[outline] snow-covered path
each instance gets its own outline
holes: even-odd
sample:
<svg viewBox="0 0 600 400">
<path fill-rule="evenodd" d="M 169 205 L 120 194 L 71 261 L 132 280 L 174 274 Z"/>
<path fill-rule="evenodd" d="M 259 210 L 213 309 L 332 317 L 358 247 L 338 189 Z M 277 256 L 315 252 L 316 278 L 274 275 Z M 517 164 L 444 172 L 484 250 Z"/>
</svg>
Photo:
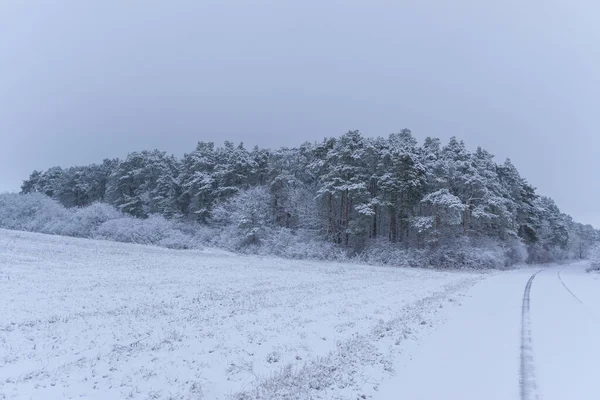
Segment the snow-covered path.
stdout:
<svg viewBox="0 0 600 400">
<path fill-rule="evenodd" d="M 600 308 L 600 282 L 595 274 L 591 275 L 586 273 L 584 263 L 575 266 L 549 269 L 538 275 L 532 291 L 532 298 L 535 299 L 532 324 L 537 371 L 537 378 L 541 398 L 545 400 L 572 399 L 600 399 L 600 319 L 598 315 Z"/>
<path fill-rule="evenodd" d="M 499 274 L 483 281 L 472 288 L 460 307 L 451 308 L 447 312 L 448 322 L 407 353 L 395 367 L 396 376 L 382 386 L 376 399 L 505 399 L 545 399 L 597 399 L 600 392 L 600 340 L 600 275 L 585 273 L 586 263 L 578 263 L 547 268 L 535 275 L 540 269 L 523 269 Z M 527 316 L 527 284 L 533 275 L 529 300 L 529 316 Z M 527 348 L 529 343 L 533 352 Z"/>
</svg>

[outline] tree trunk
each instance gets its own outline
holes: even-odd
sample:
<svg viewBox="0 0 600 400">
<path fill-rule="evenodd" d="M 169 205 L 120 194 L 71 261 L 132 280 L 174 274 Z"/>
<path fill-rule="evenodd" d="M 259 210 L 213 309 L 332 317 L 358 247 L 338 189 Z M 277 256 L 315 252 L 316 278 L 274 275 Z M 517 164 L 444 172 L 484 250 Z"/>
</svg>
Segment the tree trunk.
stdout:
<svg viewBox="0 0 600 400">
<path fill-rule="evenodd" d="M 373 220 L 371 237 L 374 239 L 377 237 L 377 221 L 378 215 L 377 210 L 378 212 L 377 206 L 375 203 L 373 206 Z M 376 179 L 372 179 L 371 190 L 371 198 L 372 200 L 376 198 L 377 194 L 377 181 Z"/>
<path fill-rule="evenodd" d="M 473 198 L 473 196 L 471 196 L 467 201 L 465 208 L 464 227 L 464 234 L 466 235 L 467 233 L 468 225 L 470 221 L 470 217 L 472 212 L 471 209 L 471 202 Z"/>
<path fill-rule="evenodd" d="M 392 243 L 396 243 L 397 239 L 397 220 L 396 211 L 394 207 L 393 206 L 389 208 L 390 218 L 390 239 Z"/>
<path fill-rule="evenodd" d="M 374 215 L 373 215 L 372 232 L 371 236 L 374 240 L 377 236 L 377 220 L 378 216 L 377 211 L 377 206 L 373 206 L 373 209 Z"/>
<path fill-rule="evenodd" d="M 436 248 L 439 248 L 439 242 L 440 232 L 439 234 L 440 217 L 436 206 L 435 213 L 435 220 L 436 226 L 435 224 L 436 242 Z"/>
<path fill-rule="evenodd" d="M 465 215 L 463 223 L 463 231 L 466 236 L 467 232 L 468 216 L 468 202 L 467 205 L 465 207 Z"/>
<path fill-rule="evenodd" d="M 405 221 L 404 215 L 401 213 L 400 217 L 398 219 L 398 232 L 399 230 L 398 236 L 399 242 L 403 242 L 404 240 L 404 236 L 405 224 L 403 224 L 403 221 Z"/>
<path fill-rule="evenodd" d="M 392 243 L 397 243 L 397 212 L 395 207 L 397 200 L 397 196 L 395 192 L 392 191 L 390 201 L 391 205 L 389 206 L 390 226 L 390 239 Z"/>
<path fill-rule="evenodd" d="M 342 242 L 342 227 L 344 226 L 344 222 L 343 215 L 345 199 L 344 193 L 343 191 L 341 195 L 340 206 L 340 211 L 338 223 L 336 228 L 337 244 L 341 244 Z"/>
<path fill-rule="evenodd" d="M 329 235 L 333 238 L 334 232 L 334 218 L 332 200 L 332 193 L 330 192 L 329 191 L 327 200 L 328 204 L 328 212 L 327 216 L 328 220 L 328 230 Z"/>
<path fill-rule="evenodd" d="M 348 232 L 349 226 L 349 208 L 350 210 L 349 193 L 347 188 L 345 194 L 346 199 L 345 210 L 345 245 L 347 249 L 349 242 L 349 230 Z"/>
<path fill-rule="evenodd" d="M 403 242 L 403 225 L 402 220 L 403 222 L 404 208 L 404 196 L 403 192 L 400 196 L 400 209 L 399 216 L 397 216 L 398 233 L 397 236 L 399 242 Z"/>
</svg>

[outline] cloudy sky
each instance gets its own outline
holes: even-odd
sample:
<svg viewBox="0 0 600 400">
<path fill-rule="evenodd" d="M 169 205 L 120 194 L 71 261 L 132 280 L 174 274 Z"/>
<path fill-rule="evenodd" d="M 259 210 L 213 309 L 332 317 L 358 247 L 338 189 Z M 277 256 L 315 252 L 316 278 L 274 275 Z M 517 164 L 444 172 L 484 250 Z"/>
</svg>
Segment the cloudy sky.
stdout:
<svg viewBox="0 0 600 400">
<path fill-rule="evenodd" d="M 356 129 L 370 136 L 384 135 L 408 127 L 420 141 L 428 136 L 463 138 L 471 148 L 481 145 L 502 160 L 508 156 L 541 194 L 553 196 L 563 211 L 600 228 L 600 45 L 600 9 L 595 0 L 482 1 L 478 0 L 361 0 L 229 0 L 108 0 L 98 1 L 62 0 L 1 0 L 0 9 L 0 191 L 15 191 L 32 170 L 91 163 L 137 150 L 159 148 L 180 155 L 193 149 L 196 142 L 230 140 L 265 147 L 291 146 Z"/>
</svg>

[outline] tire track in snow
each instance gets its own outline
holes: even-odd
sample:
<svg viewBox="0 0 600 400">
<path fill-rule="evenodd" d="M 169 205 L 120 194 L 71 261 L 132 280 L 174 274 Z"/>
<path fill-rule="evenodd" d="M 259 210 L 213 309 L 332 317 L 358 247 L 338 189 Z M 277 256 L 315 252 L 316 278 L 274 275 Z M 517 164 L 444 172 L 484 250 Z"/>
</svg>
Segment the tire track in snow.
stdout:
<svg viewBox="0 0 600 400">
<path fill-rule="evenodd" d="M 576 296 L 573 291 L 571 291 L 569 287 L 566 285 L 561 276 L 561 274 L 562 270 L 559 270 L 557 276 L 558 274 L 558 279 L 559 279 L 562 285 L 571 295 L 574 298 L 581 304 L 583 305 L 584 304 L 583 301 Z"/>
<path fill-rule="evenodd" d="M 587 314 L 594 319 L 599 320 L 600 320 L 600 319 L 597 314 L 584 303 L 566 284 L 562 278 L 561 275 L 562 270 L 563 269 L 559 270 L 557 275 L 562 285 L 570 294 L 575 300 L 581 304 Z"/>
<path fill-rule="evenodd" d="M 535 378 L 535 370 L 531 331 L 530 308 L 530 297 L 531 287 L 534 279 L 541 270 L 532 275 L 529 279 L 526 285 L 523 297 L 522 308 L 521 345 L 520 366 L 520 395 L 521 400 L 538 400 L 539 396 L 537 392 L 537 386 Z"/>
</svg>

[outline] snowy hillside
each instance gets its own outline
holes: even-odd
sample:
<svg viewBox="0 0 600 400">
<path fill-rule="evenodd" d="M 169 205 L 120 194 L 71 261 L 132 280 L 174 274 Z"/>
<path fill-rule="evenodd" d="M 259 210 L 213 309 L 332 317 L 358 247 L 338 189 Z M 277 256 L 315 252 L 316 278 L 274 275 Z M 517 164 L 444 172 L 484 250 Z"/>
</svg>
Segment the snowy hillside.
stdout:
<svg viewBox="0 0 600 400">
<path fill-rule="evenodd" d="M 220 251 L 174 250 L 136 245 L 0 230 L 0 399 L 110 398 L 237 399 L 310 397 L 332 399 L 373 395 L 382 381 L 391 375 L 395 358 L 405 345 L 440 321 L 436 312 L 460 297 L 482 274 L 389 268 L 240 256 Z"/>
</svg>

